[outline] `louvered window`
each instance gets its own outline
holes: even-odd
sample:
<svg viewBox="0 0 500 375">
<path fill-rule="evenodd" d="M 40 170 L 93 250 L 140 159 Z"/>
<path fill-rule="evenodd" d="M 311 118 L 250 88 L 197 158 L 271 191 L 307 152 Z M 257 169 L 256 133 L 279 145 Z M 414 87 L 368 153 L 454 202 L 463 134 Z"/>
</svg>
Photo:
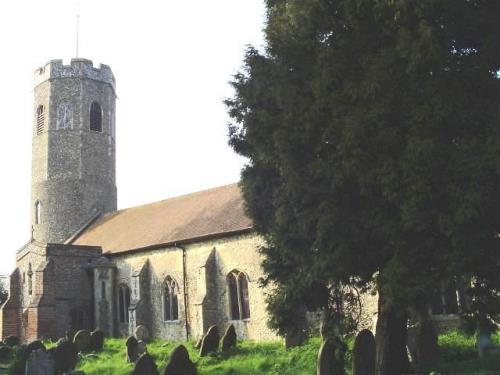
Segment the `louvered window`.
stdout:
<svg viewBox="0 0 500 375">
<path fill-rule="evenodd" d="M 43 105 L 39 105 L 36 112 L 36 125 L 37 135 L 41 134 L 44 130 L 45 114 L 44 106 Z"/>
</svg>

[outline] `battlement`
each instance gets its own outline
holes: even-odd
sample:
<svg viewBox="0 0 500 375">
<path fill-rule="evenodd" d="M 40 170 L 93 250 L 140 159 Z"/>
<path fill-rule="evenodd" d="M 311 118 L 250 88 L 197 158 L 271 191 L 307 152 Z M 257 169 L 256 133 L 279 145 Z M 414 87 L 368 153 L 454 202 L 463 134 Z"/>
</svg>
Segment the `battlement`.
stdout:
<svg viewBox="0 0 500 375">
<path fill-rule="evenodd" d="M 68 77 L 73 78 L 86 78 L 104 82 L 110 84 L 115 91 L 115 79 L 111 69 L 108 65 L 101 64 L 98 68 L 94 67 L 91 60 L 80 58 L 71 59 L 70 65 L 63 65 L 63 60 L 51 60 L 43 66 L 35 70 L 34 74 L 35 86 L 45 81 L 56 78 L 64 78 Z"/>
</svg>

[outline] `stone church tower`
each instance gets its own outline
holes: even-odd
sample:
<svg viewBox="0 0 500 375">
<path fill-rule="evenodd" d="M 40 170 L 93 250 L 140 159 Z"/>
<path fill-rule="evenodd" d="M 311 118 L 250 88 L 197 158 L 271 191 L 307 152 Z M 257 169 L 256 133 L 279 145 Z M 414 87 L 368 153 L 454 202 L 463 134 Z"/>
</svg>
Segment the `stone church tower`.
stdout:
<svg viewBox="0 0 500 375">
<path fill-rule="evenodd" d="M 54 60 L 35 71 L 35 88 L 32 161 L 32 219 L 33 240 L 45 243 L 63 243 L 101 214 L 116 210 L 115 159 L 115 80 L 111 69 L 105 65 L 95 68 L 90 60 L 73 58 L 70 65 L 63 65 L 62 60 Z"/>
</svg>

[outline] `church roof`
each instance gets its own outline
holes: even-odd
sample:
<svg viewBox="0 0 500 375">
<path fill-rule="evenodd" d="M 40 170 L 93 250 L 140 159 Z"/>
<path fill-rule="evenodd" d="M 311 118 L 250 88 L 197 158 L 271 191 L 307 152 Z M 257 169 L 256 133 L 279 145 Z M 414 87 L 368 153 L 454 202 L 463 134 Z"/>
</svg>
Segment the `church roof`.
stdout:
<svg viewBox="0 0 500 375">
<path fill-rule="evenodd" d="M 80 234 L 72 243 L 76 245 L 86 245 L 101 246 L 104 253 L 118 253 L 172 245 L 176 243 L 183 243 L 245 231 L 252 229 L 252 221 L 244 213 L 244 203 L 240 189 L 237 184 L 232 184 L 168 199 L 144 205 L 121 210 L 106 214 L 99 218 Z"/>
</svg>

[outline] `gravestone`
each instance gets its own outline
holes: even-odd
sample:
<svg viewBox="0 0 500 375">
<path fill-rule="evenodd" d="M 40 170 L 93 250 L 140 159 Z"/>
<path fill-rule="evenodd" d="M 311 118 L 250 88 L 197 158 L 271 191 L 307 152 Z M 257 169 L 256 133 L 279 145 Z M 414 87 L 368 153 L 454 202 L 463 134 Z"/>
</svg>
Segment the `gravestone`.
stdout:
<svg viewBox="0 0 500 375">
<path fill-rule="evenodd" d="M 318 354 L 317 365 L 317 375 L 344 375 L 344 357 L 346 349 L 344 344 L 336 337 L 327 338 L 322 344 Z"/>
<path fill-rule="evenodd" d="M 143 353 L 145 354 L 141 355 L 139 359 L 138 359 L 133 372 L 133 375 L 159 375 L 158 369 L 153 359 L 148 353 Z"/>
<path fill-rule="evenodd" d="M 14 352 L 11 346 L 3 346 L 1 347 L 0 348 L 0 363 L 6 363 L 10 362 Z"/>
<path fill-rule="evenodd" d="M 216 325 L 209 327 L 206 335 L 204 337 L 200 349 L 200 357 L 205 356 L 210 353 L 214 353 L 218 351 L 220 338 L 218 330 Z"/>
<path fill-rule="evenodd" d="M 136 337 L 138 341 L 143 341 L 147 342 L 147 341 L 149 338 L 149 331 L 147 327 L 143 325 L 138 325 L 135 330 L 135 337 Z"/>
<path fill-rule="evenodd" d="M 375 340 L 373 335 L 371 331 L 367 329 L 364 329 L 357 335 L 354 344 L 352 356 L 353 357 L 352 368 L 352 375 L 375 375 Z"/>
<path fill-rule="evenodd" d="M 81 330 L 76 333 L 72 342 L 76 345 L 78 352 L 84 352 L 88 350 L 89 350 L 90 344 L 90 332 L 86 330 Z"/>
<path fill-rule="evenodd" d="M 3 341 L 5 345 L 9 346 L 10 347 L 18 346 L 20 344 L 20 340 L 18 337 L 14 336 L 7 336 Z"/>
<path fill-rule="evenodd" d="M 77 331 L 72 330 L 68 330 L 65 333 L 65 337 L 63 338 L 67 340 L 65 341 L 73 342 L 76 332 Z"/>
<path fill-rule="evenodd" d="M 96 330 L 91 333 L 90 338 L 90 343 L 89 350 L 99 352 L 103 350 L 104 344 L 104 334 L 102 331 Z"/>
<path fill-rule="evenodd" d="M 142 354 L 147 353 L 147 346 L 145 342 L 143 341 L 138 341 L 137 350 L 137 357 L 140 357 Z"/>
<path fill-rule="evenodd" d="M 428 320 L 421 323 L 417 331 L 417 366 L 419 370 L 419 373 L 423 372 L 427 373 L 438 365 L 438 335 L 431 320 Z"/>
<path fill-rule="evenodd" d="M 197 375 L 196 365 L 190 360 L 188 352 L 184 345 L 180 345 L 175 348 L 170 357 L 170 359 L 165 369 L 164 375 Z"/>
<path fill-rule="evenodd" d="M 130 336 L 126 341 L 126 351 L 127 361 L 132 363 L 136 362 L 136 361 L 138 357 L 138 343 L 137 339 L 133 336 Z"/>
<path fill-rule="evenodd" d="M 491 334 L 488 332 L 479 332 L 476 339 L 479 358 L 482 359 L 485 357 L 485 354 L 493 345 L 491 338 Z"/>
<path fill-rule="evenodd" d="M 237 341 L 237 336 L 235 328 L 233 324 L 231 324 L 227 329 L 222 339 L 222 351 L 226 351 L 232 347 L 236 347 Z"/>
<path fill-rule="evenodd" d="M 54 368 L 56 374 L 61 374 L 65 373 L 74 369 L 79 359 L 77 346 L 73 342 L 65 341 L 58 345 L 53 353 L 54 361 Z"/>
<path fill-rule="evenodd" d="M 45 351 L 45 349 L 38 349 L 33 351 L 32 351 L 26 363 L 25 375 L 54 375 L 54 361 L 51 357 L 50 354 Z"/>
<path fill-rule="evenodd" d="M 38 350 L 46 351 L 46 347 L 45 346 L 41 341 L 37 340 L 34 341 L 28 344 L 26 349 L 28 353 L 28 355 L 32 353 L 31 352 Z"/>
</svg>

